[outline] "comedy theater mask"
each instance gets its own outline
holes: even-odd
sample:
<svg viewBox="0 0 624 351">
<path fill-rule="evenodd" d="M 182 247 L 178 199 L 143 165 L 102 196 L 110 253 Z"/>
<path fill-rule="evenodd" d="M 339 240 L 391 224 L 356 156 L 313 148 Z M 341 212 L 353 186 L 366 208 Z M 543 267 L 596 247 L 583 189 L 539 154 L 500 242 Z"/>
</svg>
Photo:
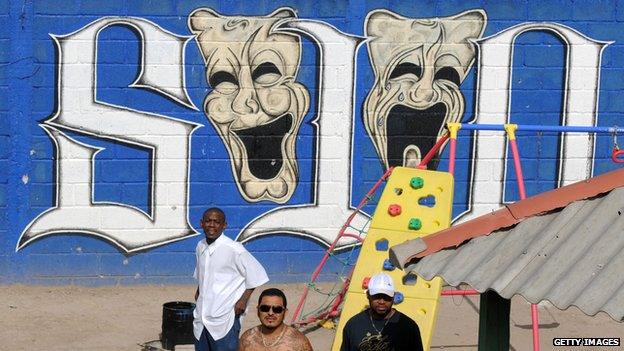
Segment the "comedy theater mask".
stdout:
<svg viewBox="0 0 624 351">
<path fill-rule="evenodd" d="M 189 27 L 195 35 L 206 64 L 206 78 L 212 90 L 204 100 L 204 109 L 208 118 L 217 130 L 227 149 L 238 188 L 245 199 L 251 202 L 266 200 L 281 203 L 288 201 L 294 192 L 298 179 L 298 170 L 295 151 L 296 138 L 303 119 L 309 107 L 309 94 L 303 85 L 295 81 L 300 59 L 300 38 L 295 35 L 272 32 L 281 20 L 297 17 L 291 9 L 282 8 L 267 16 L 259 17 L 223 16 L 210 9 L 202 8 L 194 11 L 189 17 Z"/>
<path fill-rule="evenodd" d="M 364 104 L 364 118 L 365 126 L 385 167 L 396 166 L 416 166 L 444 133 L 444 127 L 447 122 L 459 122 L 463 114 L 465 103 L 459 88 L 474 60 L 475 50 L 470 40 L 482 37 L 487 17 L 482 10 L 472 10 L 450 17 L 426 19 L 409 19 L 386 10 L 375 10 L 368 15 L 365 26 L 369 56 L 375 75 L 375 82 Z M 428 165 L 430 169 L 437 169 L 439 154 Z"/>
</svg>

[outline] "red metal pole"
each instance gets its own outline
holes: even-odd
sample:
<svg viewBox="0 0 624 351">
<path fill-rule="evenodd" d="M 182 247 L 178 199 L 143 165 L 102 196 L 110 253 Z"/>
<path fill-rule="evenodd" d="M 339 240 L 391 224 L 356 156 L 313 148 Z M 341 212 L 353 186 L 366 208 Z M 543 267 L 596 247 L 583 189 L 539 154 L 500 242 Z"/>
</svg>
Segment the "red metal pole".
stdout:
<svg viewBox="0 0 624 351">
<path fill-rule="evenodd" d="M 440 138 L 432 148 L 425 156 L 421 161 L 419 165 L 415 168 L 422 169 L 426 169 L 426 166 L 428 163 L 435 155 L 444 143 L 449 137 L 449 133 L 446 133 L 445 135 Z"/>
<path fill-rule="evenodd" d="M 510 139 L 509 142 L 512 150 L 514 161 L 515 171 L 517 179 L 518 187 L 520 198 L 522 200 L 526 198 L 526 194 L 522 171 L 520 162 L 519 158 L 519 154 L 516 141 L 515 139 L 513 140 Z"/>
<path fill-rule="evenodd" d="M 520 199 L 522 200 L 526 198 L 526 194 L 519 153 L 516 141 L 515 130 L 517 129 L 517 125 L 513 124 L 506 124 L 505 129 L 507 133 L 513 156 L 516 176 L 517 180 Z M 532 324 L 533 344 L 533 349 L 536 351 L 540 351 L 539 334 L 539 328 L 538 309 L 536 304 L 532 304 L 531 307 Z"/>
<path fill-rule="evenodd" d="M 533 339 L 533 346 L 534 350 L 538 351 L 540 350 L 539 335 L 539 325 L 538 312 L 538 308 L 537 304 L 531 304 L 532 327 Z"/>
<path fill-rule="evenodd" d="M 331 316 L 336 316 L 338 313 L 338 308 L 342 301 L 347 291 L 350 284 L 350 278 L 344 280 L 344 282 L 342 288 L 340 292 L 334 301 L 329 311 L 329 312 L 328 316 L 333 317 Z M 351 277 L 353 273 L 353 268 L 348 276 Z"/>
<path fill-rule="evenodd" d="M 444 296 L 471 295 L 478 295 L 480 294 L 477 290 L 471 289 L 467 289 L 469 290 L 445 290 L 441 292 L 441 295 Z"/>
<path fill-rule="evenodd" d="M 454 175 L 455 161 L 456 145 L 456 141 L 458 141 L 454 138 L 451 138 L 450 143 L 450 148 L 449 161 L 448 172 L 453 175 Z"/>
<path fill-rule="evenodd" d="M 454 176 L 455 163 L 456 157 L 456 150 L 457 136 L 458 132 L 462 125 L 458 123 L 447 123 L 447 127 L 449 131 L 450 137 L 450 146 L 449 161 L 448 172 Z"/>
</svg>

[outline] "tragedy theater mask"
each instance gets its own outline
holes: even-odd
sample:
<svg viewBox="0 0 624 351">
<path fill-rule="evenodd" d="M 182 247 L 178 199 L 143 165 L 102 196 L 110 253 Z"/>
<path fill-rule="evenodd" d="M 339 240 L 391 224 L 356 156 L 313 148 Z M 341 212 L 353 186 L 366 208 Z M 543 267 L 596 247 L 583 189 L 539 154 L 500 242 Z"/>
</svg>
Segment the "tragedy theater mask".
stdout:
<svg viewBox="0 0 624 351">
<path fill-rule="evenodd" d="M 206 64 L 206 78 L 212 90 L 204 101 L 205 114 L 217 130 L 227 149 L 238 188 L 245 199 L 251 202 L 267 200 L 284 204 L 292 195 L 298 182 L 298 170 L 295 151 L 296 136 L 309 106 L 309 94 L 303 85 L 295 81 L 300 59 L 300 38 L 295 35 L 272 32 L 282 19 L 297 17 L 291 9 L 282 8 L 267 16 L 257 17 L 223 16 L 206 7 L 194 11 L 189 18 L 189 27 L 195 35 Z"/>
<path fill-rule="evenodd" d="M 365 126 L 385 167 L 396 166 L 416 166 L 442 135 L 446 122 L 459 122 L 463 113 L 465 104 L 459 88 L 474 60 L 475 50 L 469 40 L 482 37 L 486 21 L 486 14 L 480 10 L 472 10 L 450 17 L 426 19 L 409 19 L 386 10 L 376 10 L 368 14 L 365 25 L 369 56 L 375 75 L 375 82 L 364 104 L 364 118 Z M 429 168 L 437 168 L 439 154 L 429 164 Z"/>
</svg>

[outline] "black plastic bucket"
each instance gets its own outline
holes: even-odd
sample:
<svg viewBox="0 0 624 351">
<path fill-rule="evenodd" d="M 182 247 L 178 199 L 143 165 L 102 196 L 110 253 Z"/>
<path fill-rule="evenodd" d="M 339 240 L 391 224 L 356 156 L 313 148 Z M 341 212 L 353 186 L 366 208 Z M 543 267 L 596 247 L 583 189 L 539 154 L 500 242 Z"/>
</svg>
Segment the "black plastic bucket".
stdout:
<svg viewBox="0 0 624 351">
<path fill-rule="evenodd" d="M 193 344 L 195 340 L 193 332 L 193 311 L 195 307 L 195 303 L 176 301 L 163 304 L 162 329 L 161 340 L 163 347 L 168 350 L 173 350 L 177 344 Z"/>
</svg>

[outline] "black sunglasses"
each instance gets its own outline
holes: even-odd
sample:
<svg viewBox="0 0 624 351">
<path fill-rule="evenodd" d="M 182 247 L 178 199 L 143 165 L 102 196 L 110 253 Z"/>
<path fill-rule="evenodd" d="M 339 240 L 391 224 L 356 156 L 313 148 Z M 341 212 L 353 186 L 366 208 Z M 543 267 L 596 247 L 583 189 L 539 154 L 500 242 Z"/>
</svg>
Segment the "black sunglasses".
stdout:
<svg viewBox="0 0 624 351">
<path fill-rule="evenodd" d="M 260 312 L 267 313 L 271 310 L 276 314 L 281 314 L 284 310 L 285 308 L 281 306 L 280 306 L 261 305 L 259 307 Z"/>
</svg>

